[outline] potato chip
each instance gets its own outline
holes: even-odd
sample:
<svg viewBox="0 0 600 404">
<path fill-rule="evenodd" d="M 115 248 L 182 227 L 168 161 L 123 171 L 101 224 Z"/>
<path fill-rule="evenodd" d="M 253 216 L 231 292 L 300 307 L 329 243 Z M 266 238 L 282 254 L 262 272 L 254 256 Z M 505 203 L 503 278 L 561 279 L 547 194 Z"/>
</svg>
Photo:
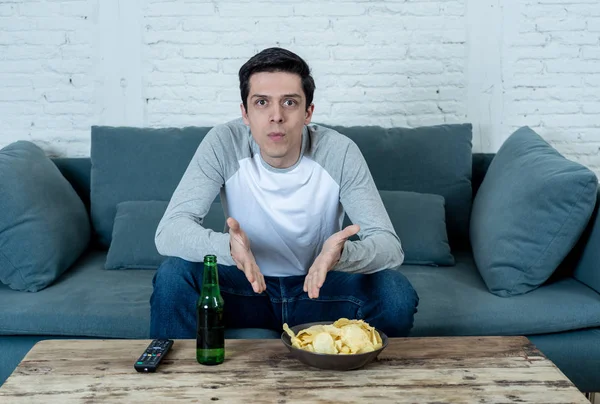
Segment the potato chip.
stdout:
<svg viewBox="0 0 600 404">
<path fill-rule="evenodd" d="M 320 325 L 315 325 L 300 331 L 295 335 L 286 322 L 283 326 L 284 331 L 289 335 L 293 346 L 296 348 L 323 354 L 354 354 L 371 352 L 382 347 L 382 341 L 381 337 L 375 328 L 371 326 L 363 320 L 357 320 L 344 318 L 340 318 L 332 324 Z"/>
<path fill-rule="evenodd" d="M 341 341 L 342 339 L 342 344 L 348 346 L 350 349 L 351 353 L 357 353 L 367 345 L 372 346 L 370 339 L 370 334 L 367 334 L 364 329 L 356 324 L 348 324 L 341 328 L 342 332 Z"/>
<path fill-rule="evenodd" d="M 289 327 L 286 322 L 285 324 L 284 322 L 283 328 L 284 330 L 290 337 L 292 345 L 293 346 L 300 349 L 303 349 L 301 341 L 296 337 L 294 333 Z"/>
<path fill-rule="evenodd" d="M 329 354 L 336 354 L 337 352 L 334 342 L 333 337 L 329 333 L 325 332 L 321 332 L 316 335 L 312 343 L 313 346 L 316 353 Z"/>
<path fill-rule="evenodd" d="M 357 352 L 358 353 L 364 353 L 371 352 L 375 350 L 374 346 L 369 344 L 370 345 L 366 345 Z"/>
</svg>

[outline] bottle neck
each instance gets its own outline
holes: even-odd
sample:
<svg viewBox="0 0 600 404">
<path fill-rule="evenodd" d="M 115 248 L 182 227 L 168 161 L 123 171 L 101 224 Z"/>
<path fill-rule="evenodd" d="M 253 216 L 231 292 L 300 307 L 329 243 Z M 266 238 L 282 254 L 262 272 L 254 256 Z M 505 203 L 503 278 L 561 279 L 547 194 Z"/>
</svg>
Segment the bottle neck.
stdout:
<svg viewBox="0 0 600 404">
<path fill-rule="evenodd" d="M 203 279 L 203 283 L 202 288 L 203 292 L 215 292 L 213 291 L 219 292 L 218 272 L 216 263 L 205 263 L 204 266 Z"/>
</svg>

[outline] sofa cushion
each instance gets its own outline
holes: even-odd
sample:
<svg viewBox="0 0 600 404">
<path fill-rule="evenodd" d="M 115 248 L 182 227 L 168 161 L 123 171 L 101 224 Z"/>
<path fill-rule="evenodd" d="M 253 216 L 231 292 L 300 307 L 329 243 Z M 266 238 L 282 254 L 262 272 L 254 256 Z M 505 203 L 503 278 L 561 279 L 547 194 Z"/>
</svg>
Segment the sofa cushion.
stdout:
<svg viewBox="0 0 600 404">
<path fill-rule="evenodd" d="M 112 241 L 109 248 L 105 265 L 105 269 L 156 269 L 165 258 L 158 253 L 155 245 L 154 238 L 157 226 L 166 209 L 168 202 L 160 201 L 126 201 L 118 204 L 112 235 Z"/>
<path fill-rule="evenodd" d="M 454 265 L 454 259 L 448 241 L 446 226 L 444 203 L 444 199 L 441 195 L 419 193 L 404 191 L 379 191 L 381 198 L 395 230 L 401 242 L 404 253 L 404 264 L 439 266 Z M 343 225 L 344 228 L 352 223 L 346 214 Z M 358 236 L 352 236 L 350 240 L 359 240 Z"/>
<path fill-rule="evenodd" d="M 375 182 L 379 190 L 397 190 L 436 194 L 443 196 L 445 201 L 448 235 L 451 245 L 461 246 L 468 244 L 469 222 L 472 199 L 471 177 L 472 173 L 472 124 L 450 124 L 415 128 L 385 128 L 374 126 L 360 126 L 350 127 L 326 125 L 351 138 L 359 147 L 366 160 Z"/>
<path fill-rule="evenodd" d="M 395 230 L 401 241 L 405 256 L 404 263 L 418 265 L 454 265 L 455 261 L 448 242 L 445 213 L 445 202 L 443 197 L 439 195 L 399 191 L 380 191 L 381 198 L 393 224 Z"/>
<path fill-rule="evenodd" d="M 529 292 L 547 280 L 573 247 L 583 232 L 595 206 L 598 181 L 596 176 L 592 171 L 580 164 L 566 159 L 531 129 L 524 126 L 511 135 L 504 143 L 493 160 L 474 200 L 471 223 L 471 241 L 477 266 L 490 291 L 500 296 L 513 296 Z"/>
<path fill-rule="evenodd" d="M 152 291 L 152 281 L 155 271 L 104 271 L 105 251 L 91 250 L 83 255 L 68 272 L 53 285 L 35 294 L 27 294 L 13 290 L 4 285 L 0 285 L 0 335 L 41 335 L 112 338 L 149 338 L 150 318 L 150 306 L 149 301 Z M 253 329 L 226 329 L 226 338 L 278 338 L 281 334 L 271 330 Z"/>
<path fill-rule="evenodd" d="M 51 284 L 66 271 L 87 247 L 90 237 L 90 223 L 85 206 L 73 188 L 41 148 L 30 142 L 18 141 L 0 150 L 0 238 L 0 281 L 15 290 L 21 291 L 38 292 Z"/>
<path fill-rule="evenodd" d="M 400 237 L 405 254 L 405 263 L 428 265 L 454 265 L 454 260 L 448 243 L 445 222 L 444 199 L 438 195 L 398 191 L 381 191 L 380 195 L 397 233 Z M 113 231 L 112 240 L 105 265 L 105 269 L 156 269 L 166 258 L 158 253 L 154 241 L 156 228 L 166 209 L 168 201 L 126 201 L 118 204 Z M 226 223 L 222 207 L 219 202 L 214 202 L 202 225 L 215 231 L 222 232 Z M 345 225 L 350 224 L 347 215 Z"/>
<path fill-rule="evenodd" d="M 598 293 L 570 277 L 546 284 L 527 294 L 505 298 L 493 294 L 489 292 L 478 271 L 470 252 L 454 251 L 456 264 L 441 271 L 431 267 L 403 265 L 399 269 L 411 283 L 420 297 L 419 304 L 411 336 L 497 335 L 527 335 L 558 332 L 600 326 L 600 307 Z"/>
<path fill-rule="evenodd" d="M 469 253 L 455 252 L 456 265 L 442 270 L 424 266 L 401 266 L 399 270 L 404 273 L 415 288 L 420 298 L 413 334 L 417 336 L 450 335 L 529 335 L 600 326 L 600 307 L 597 293 L 572 278 L 566 278 L 552 284 L 545 285 L 530 293 L 509 298 L 501 298 L 488 292 Z M 51 287 L 34 294 L 21 293 L 0 284 L 0 335 L 54 335 L 126 338 L 148 338 L 150 315 L 149 299 L 152 292 L 152 279 L 155 271 L 107 271 L 103 269 L 106 251 L 89 251 L 80 258 L 71 269 Z"/>
<path fill-rule="evenodd" d="M 104 271 L 105 251 L 89 251 L 82 256 L 69 271 L 50 287 L 35 294 L 25 294 L 0 286 L 0 333 L 5 335 L 18 334 L 33 334 L 87 336 L 128 338 L 149 338 L 149 299 L 152 292 L 152 279 L 155 271 Z"/>
<path fill-rule="evenodd" d="M 154 239 L 157 227 L 168 205 L 167 201 L 126 201 L 118 203 L 111 244 L 109 248 L 105 265 L 105 269 L 156 269 L 166 258 L 158 253 Z M 219 202 L 214 202 L 204 220 L 203 225 L 207 228 L 220 232 L 224 231 L 225 221 L 222 207 Z"/>
<path fill-rule="evenodd" d="M 91 215 L 93 227 L 101 245 L 108 247 L 112 238 L 113 225 L 118 203 L 133 200 L 170 200 L 174 191 L 198 146 L 210 128 L 195 127 L 177 128 L 143 128 L 121 127 L 93 126 L 91 133 L 91 159 L 92 163 L 91 180 Z"/>
</svg>

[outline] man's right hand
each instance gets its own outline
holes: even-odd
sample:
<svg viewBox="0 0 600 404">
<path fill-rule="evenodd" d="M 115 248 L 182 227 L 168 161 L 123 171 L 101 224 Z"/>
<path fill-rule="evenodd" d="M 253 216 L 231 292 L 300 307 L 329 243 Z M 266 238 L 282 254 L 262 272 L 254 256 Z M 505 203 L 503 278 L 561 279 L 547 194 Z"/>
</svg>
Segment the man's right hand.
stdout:
<svg viewBox="0 0 600 404">
<path fill-rule="evenodd" d="M 261 273 L 250 248 L 250 242 L 246 234 L 241 228 L 237 220 L 230 217 L 227 220 L 227 224 L 229 228 L 230 240 L 230 248 L 232 257 L 238 268 L 243 271 L 253 288 L 254 292 L 261 293 L 266 290 L 266 286 L 263 274 Z"/>
</svg>

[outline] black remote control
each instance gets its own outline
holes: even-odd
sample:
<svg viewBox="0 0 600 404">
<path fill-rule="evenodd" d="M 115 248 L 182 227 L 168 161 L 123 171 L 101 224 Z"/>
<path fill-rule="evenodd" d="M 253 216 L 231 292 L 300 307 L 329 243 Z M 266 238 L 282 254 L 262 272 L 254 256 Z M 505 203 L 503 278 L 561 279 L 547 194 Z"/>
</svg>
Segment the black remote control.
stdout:
<svg viewBox="0 0 600 404">
<path fill-rule="evenodd" d="M 155 372 L 162 360 L 166 355 L 175 341 L 168 339 L 154 339 L 149 345 L 137 361 L 134 366 L 137 371 L 146 373 L 151 372 Z"/>
</svg>

